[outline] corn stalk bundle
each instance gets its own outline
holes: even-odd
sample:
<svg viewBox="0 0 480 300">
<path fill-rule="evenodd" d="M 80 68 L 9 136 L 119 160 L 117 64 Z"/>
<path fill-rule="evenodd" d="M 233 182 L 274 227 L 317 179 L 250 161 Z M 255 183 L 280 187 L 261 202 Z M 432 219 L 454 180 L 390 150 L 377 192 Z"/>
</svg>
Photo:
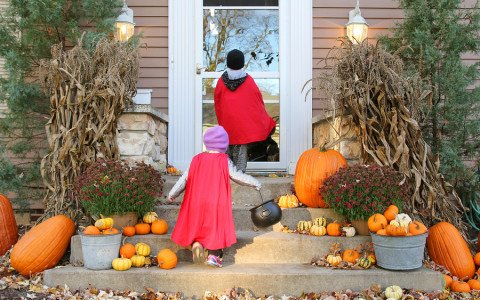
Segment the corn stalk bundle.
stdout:
<svg viewBox="0 0 480 300">
<path fill-rule="evenodd" d="M 67 51 L 60 45 L 52 46 L 52 60 L 42 62 L 40 73 L 44 86 L 50 96 L 51 116 L 45 128 L 50 148 L 48 154 L 42 159 L 41 173 L 47 192 L 44 200 L 46 208 L 44 217 L 60 214 L 64 214 L 78 220 L 82 215 L 79 205 L 71 193 L 72 186 L 75 179 L 89 163 L 100 157 L 114 159 L 120 158 L 115 138 L 117 120 L 124 109 L 130 102 L 136 90 L 136 83 L 138 75 L 138 48 L 129 44 L 116 42 L 105 39 L 100 41 L 94 50 L 86 50 L 79 41 L 78 45 Z"/>
<path fill-rule="evenodd" d="M 421 78 L 414 74 L 407 74 L 400 58 L 387 52 L 377 45 L 372 45 L 365 42 L 359 45 L 343 42 L 342 46 L 331 50 L 319 77 L 314 80 L 314 84 L 317 89 L 323 90 L 336 109 L 344 110 L 344 114 L 351 114 L 359 134 L 358 138 L 362 145 L 362 163 L 368 164 L 374 162 L 382 166 L 390 166 L 404 174 L 407 181 L 412 187 L 412 197 L 404 207 L 418 219 L 430 225 L 438 221 L 449 221 L 465 234 L 465 226 L 460 215 L 466 210 L 451 185 L 445 182 L 439 170 L 439 158 L 433 155 L 429 146 L 422 137 L 421 127 L 417 121 L 421 116 L 419 106 L 428 103 L 431 93 L 423 87 Z"/>
</svg>

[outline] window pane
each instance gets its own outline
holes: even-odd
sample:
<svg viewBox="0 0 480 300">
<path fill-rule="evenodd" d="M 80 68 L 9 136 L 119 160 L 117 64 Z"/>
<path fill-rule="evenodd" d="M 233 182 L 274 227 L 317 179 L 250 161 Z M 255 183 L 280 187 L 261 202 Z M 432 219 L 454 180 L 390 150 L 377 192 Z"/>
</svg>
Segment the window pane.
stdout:
<svg viewBox="0 0 480 300">
<path fill-rule="evenodd" d="M 277 9 L 205 9 L 203 20 L 203 35 L 204 39 L 203 52 L 203 64 L 206 68 L 205 71 L 209 72 L 222 71 L 226 69 L 226 56 L 229 51 L 235 49 L 240 49 L 245 55 L 245 65 L 247 71 L 258 71 L 277 72 L 279 69 L 279 13 Z"/>
<path fill-rule="evenodd" d="M 204 0 L 203 3 L 204 6 L 278 6 L 278 0 Z"/>
</svg>

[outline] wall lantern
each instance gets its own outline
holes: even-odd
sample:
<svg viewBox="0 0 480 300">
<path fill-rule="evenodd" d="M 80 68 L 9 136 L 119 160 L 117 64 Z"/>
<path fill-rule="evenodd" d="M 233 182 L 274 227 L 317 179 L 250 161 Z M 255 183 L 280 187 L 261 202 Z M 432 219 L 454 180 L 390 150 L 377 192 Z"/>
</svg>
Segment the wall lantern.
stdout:
<svg viewBox="0 0 480 300">
<path fill-rule="evenodd" d="M 365 19 L 361 16 L 361 12 L 359 6 L 359 0 L 357 0 L 356 8 L 349 12 L 349 20 L 346 26 L 347 35 L 350 40 L 353 44 L 361 43 L 367 36 L 368 30 L 368 25 Z"/>
<path fill-rule="evenodd" d="M 123 42 L 128 41 L 129 38 L 133 36 L 134 32 L 135 23 L 133 21 L 133 10 L 127 7 L 126 0 L 124 0 L 124 3 L 120 14 L 117 18 L 115 23 L 116 29 L 116 40 L 119 41 Z"/>
</svg>

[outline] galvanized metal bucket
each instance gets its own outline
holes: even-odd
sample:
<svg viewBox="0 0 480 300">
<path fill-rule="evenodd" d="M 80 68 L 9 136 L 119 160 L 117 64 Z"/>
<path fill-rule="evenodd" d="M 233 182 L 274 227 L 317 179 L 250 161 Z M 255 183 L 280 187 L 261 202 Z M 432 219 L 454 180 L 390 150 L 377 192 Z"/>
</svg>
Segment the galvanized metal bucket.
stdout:
<svg viewBox="0 0 480 300">
<path fill-rule="evenodd" d="M 378 266 L 385 269 L 392 270 L 413 270 L 422 267 L 425 246 L 428 233 L 425 233 L 420 235 L 399 237 L 400 236 L 388 236 L 378 235 L 374 233 L 371 233 L 372 240 L 374 247 L 375 254 Z"/>
<path fill-rule="evenodd" d="M 83 257 L 84 267 L 95 270 L 103 270 L 112 268 L 112 260 L 118 257 L 122 234 L 121 233 L 109 235 L 85 235 L 82 233 L 80 234 L 82 250 Z"/>
</svg>

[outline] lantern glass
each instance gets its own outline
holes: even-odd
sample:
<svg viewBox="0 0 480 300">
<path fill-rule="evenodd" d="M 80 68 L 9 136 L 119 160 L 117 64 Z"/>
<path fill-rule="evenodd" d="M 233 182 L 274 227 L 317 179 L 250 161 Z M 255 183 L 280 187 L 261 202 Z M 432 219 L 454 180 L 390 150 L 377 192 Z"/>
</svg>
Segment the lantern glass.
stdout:
<svg viewBox="0 0 480 300">
<path fill-rule="evenodd" d="M 365 23 L 348 23 L 346 27 L 347 31 L 347 35 L 350 40 L 353 44 L 357 44 L 362 42 L 367 36 L 368 32 L 368 25 Z"/>
<path fill-rule="evenodd" d="M 123 42 L 128 41 L 130 37 L 134 36 L 134 24 L 127 22 L 120 22 L 118 21 L 115 23 L 116 27 L 116 40 L 119 41 Z"/>
</svg>

